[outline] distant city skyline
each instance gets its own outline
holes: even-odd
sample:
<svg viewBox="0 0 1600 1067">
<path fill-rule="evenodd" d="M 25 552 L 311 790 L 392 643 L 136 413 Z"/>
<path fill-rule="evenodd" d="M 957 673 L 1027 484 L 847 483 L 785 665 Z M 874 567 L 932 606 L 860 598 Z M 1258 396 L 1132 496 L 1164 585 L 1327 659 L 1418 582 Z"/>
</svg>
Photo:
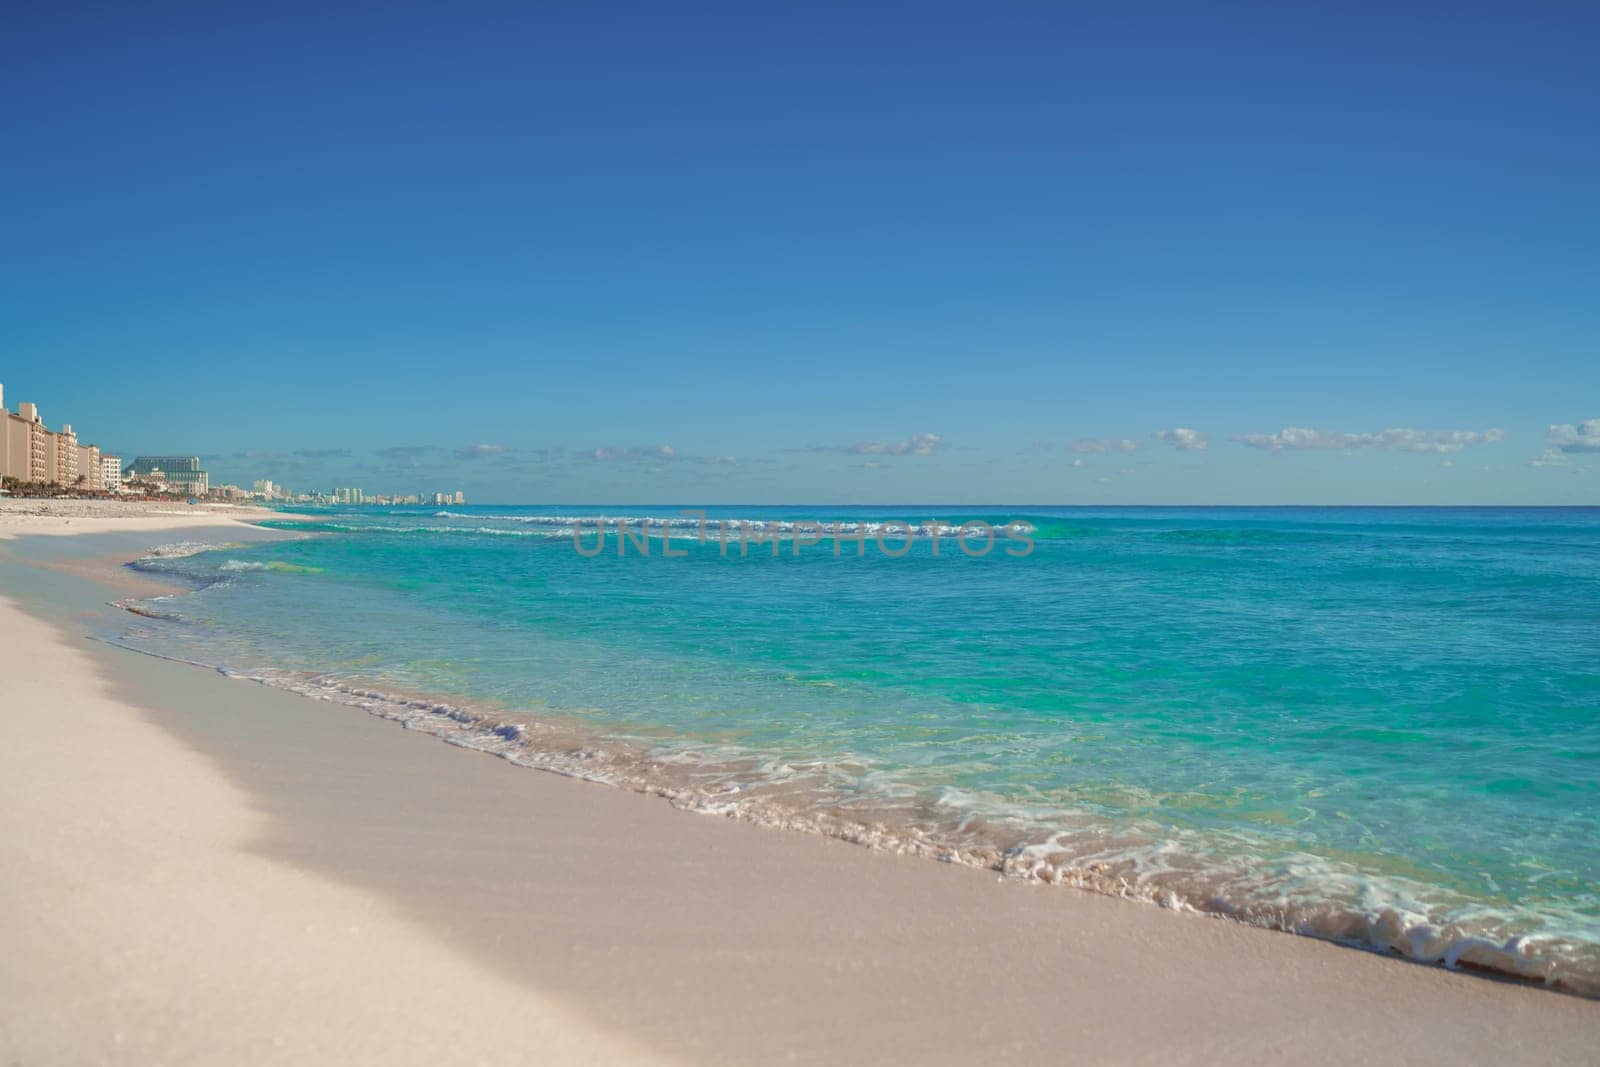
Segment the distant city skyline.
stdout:
<svg viewBox="0 0 1600 1067">
<path fill-rule="evenodd" d="M 770 456 L 741 461 L 736 457 L 685 456 L 670 445 L 603 447 L 588 451 L 541 447 L 529 458 L 504 445 L 481 443 L 450 449 L 440 446 L 391 447 L 364 455 L 352 449 L 303 449 L 286 452 L 250 451 L 231 454 L 159 455 L 122 451 L 130 478 L 156 468 L 208 476 L 202 465 L 219 469 L 207 485 L 233 485 L 258 495 L 308 495 L 344 503 L 362 503 L 361 497 L 408 498 L 421 503 L 463 503 L 464 490 L 400 489 L 395 485 L 444 480 L 452 472 L 471 476 L 475 467 L 488 473 L 476 483 L 490 490 L 484 503 L 548 501 L 668 503 L 682 501 L 783 503 L 757 496 L 728 498 L 664 495 L 629 497 L 494 497 L 492 479 L 506 470 L 525 469 L 530 459 L 548 474 L 579 469 L 589 464 L 616 464 L 651 477 L 656 488 L 684 484 L 660 476 L 686 469 L 760 467 L 778 462 Z M 1239 434 L 1216 443 L 1208 432 L 1192 427 L 1175 427 L 1146 435 L 1031 442 L 1019 457 L 1083 472 L 1099 487 L 1111 483 L 1109 476 L 1093 473 L 1115 466 L 1121 478 L 1140 474 L 1137 464 L 1171 451 L 1177 469 L 1199 470 L 1192 457 L 1213 456 L 1228 446 L 1282 460 L 1293 454 L 1336 456 L 1339 462 L 1352 463 L 1366 454 L 1412 462 L 1432 459 L 1442 471 L 1453 469 L 1459 460 L 1512 444 L 1504 429 L 1432 431 L 1393 427 L 1369 434 L 1287 427 L 1273 433 Z M 871 440 L 837 446 L 809 445 L 780 450 L 789 455 L 842 457 L 861 470 L 883 470 L 895 462 L 952 456 L 944 436 L 926 431 L 895 440 Z M 1587 478 L 1600 454 L 1600 418 L 1546 426 L 1539 451 L 1524 466 Z M 1320 503 L 1316 500 L 1032 500 L 1021 497 L 973 497 L 970 502 L 1097 503 Z M 365 473 L 383 484 L 381 490 L 352 485 L 352 472 Z M 838 503 L 899 502 L 896 498 L 840 497 Z M 926 496 L 904 500 L 961 503 L 967 500 Z M 1352 500 L 1344 503 L 1429 503 L 1425 501 Z M 28 403 L 20 407 L 33 418 L 40 405 Z M 284 473 L 293 472 L 296 482 L 287 482 Z M 1548 503 L 1590 503 L 1583 499 Z"/>
<path fill-rule="evenodd" d="M 0 90 L 9 159 L 0 186 L 13 210 L 0 256 L 0 381 L 88 428 L 117 456 L 195 449 L 218 484 L 460 486 L 474 502 L 1429 504 L 1600 504 L 1600 231 L 1594 7 L 1342 10 L 1250 4 L 1234 17 L 1174 4 L 1131 21 L 1112 8 L 931 6 L 907 13 L 867 7 L 776 10 L 734 5 L 628 12 L 538 7 L 451 20 L 447 34 L 421 9 L 266 11 L 245 22 L 204 6 L 177 11 L 31 9 L 7 26 Z"/>
<path fill-rule="evenodd" d="M 297 491 L 333 495 L 341 485 L 381 486 L 367 495 L 418 495 L 425 501 L 440 491 L 415 487 L 451 481 L 470 487 L 477 503 L 512 503 L 542 501 L 667 503 L 701 500 L 713 503 L 885 502 L 1151 504 L 1171 503 L 1272 504 L 1600 504 L 1600 486 L 1587 480 L 1600 469 L 1600 420 L 1551 425 L 1535 438 L 1531 457 L 1503 429 L 1432 431 L 1392 427 L 1369 434 L 1287 427 L 1269 434 L 1235 435 L 1218 441 L 1194 428 L 1176 428 L 1137 438 L 1080 438 L 1058 442 L 1031 442 L 1011 456 L 1014 470 L 1058 468 L 1079 477 L 1074 495 L 1060 497 L 895 495 L 854 492 L 835 497 L 779 498 L 761 493 L 759 471 L 777 469 L 790 455 L 836 454 L 863 473 L 899 468 L 936 494 L 941 470 L 970 471 L 994 460 L 947 450 L 944 443 L 919 448 L 906 440 L 858 442 L 838 447 L 804 446 L 746 458 L 685 456 L 670 446 L 633 446 L 583 451 L 550 447 L 531 450 L 531 456 L 501 445 L 407 447 L 403 449 L 256 451 L 202 455 L 217 484 L 250 485 L 270 470 L 275 483 Z M 1219 462 L 1240 470 L 1250 464 L 1276 488 L 1298 480 L 1309 484 L 1300 496 L 1285 487 L 1283 500 L 1247 495 L 1225 500 L 1172 485 L 1172 474 L 1192 476 Z M 1498 473 L 1512 465 L 1562 476 L 1562 481 L 1529 480 L 1528 489 L 1556 489 L 1545 500 L 1531 495 L 1498 500 L 1448 497 L 1448 484 L 1471 485 L 1476 475 Z M 1398 464 L 1409 464 L 1417 480 L 1397 483 L 1406 495 L 1360 497 L 1363 476 L 1383 464 L 1391 475 Z M 585 467 L 625 464 L 610 486 L 633 495 L 588 495 Z M 1158 483 L 1168 486 L 1167 493 L 1140 500 L 1133 487 Z M 706 467 L 738 470 L 718 486 L 700 472 Z M 557 489 L 564 484 L 572 488 L 543 495 L 518 487 Z M 1320 497 L 1329 488 L 1344 490 L 1343 500 Z M 729 487 L 743 483 L 750 492 L 725 495 Z M 932 462 L 917 471 L 906 457 Z M 1448 478 L 1464 464 L 1466 478 Z M 523 483 L 532 467 L 539 474 Z"/>
</svg>

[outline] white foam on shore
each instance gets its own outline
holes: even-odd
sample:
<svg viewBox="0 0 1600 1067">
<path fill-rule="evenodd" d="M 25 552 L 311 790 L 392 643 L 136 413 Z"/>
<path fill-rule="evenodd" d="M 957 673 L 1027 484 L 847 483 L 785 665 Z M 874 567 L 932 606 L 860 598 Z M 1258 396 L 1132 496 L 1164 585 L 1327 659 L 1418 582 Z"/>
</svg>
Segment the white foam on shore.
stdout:
<svg viewBox="0 0 1600 1067">
<path fill-rule="evenodd" d="M 1252 853 L 1246 841 L 1226 857 L 1196 842 L 1103 828 L 1080 813 L 1038 810 L 954 789 L 942 790 L 931 813 L 912 790 L 853 760 L 799 763 L 763 757 L 726 746 L 695 748 L 652 740 L 605 736 L 586 725 L 400 693 L 324 675 L 278 671 L 223 674 L 362 710 L 465 748 L 500 756 L 511 763 L 663 797 L 678 808 L 779 828 L 814 833 L 884 851 L 976 867 L 1039 884 L 1066 886 L 1376 950 L 1450 968 L 1474 967 L 1589 996 L 1600 996 L 1600 945 L 1588 928 L 1554 929 L 1537 916 L 1490 915 L 1442 898 L 1439 888 L 1392 875 L 1376 876 L 1310 853 L 1274 863 Z M 1519 919 L 1540 928 L 1518 930 Z"/>
<path fill-rule="evenodd" d="M 143 558 L 168 559 L 184 558 L 206 552 L 232 547 L 236 542 L 223 542 L 219 543 L 188 541 L 184 541 L 168 544 L 160 545 L 146 551 Z"/>
</svg>

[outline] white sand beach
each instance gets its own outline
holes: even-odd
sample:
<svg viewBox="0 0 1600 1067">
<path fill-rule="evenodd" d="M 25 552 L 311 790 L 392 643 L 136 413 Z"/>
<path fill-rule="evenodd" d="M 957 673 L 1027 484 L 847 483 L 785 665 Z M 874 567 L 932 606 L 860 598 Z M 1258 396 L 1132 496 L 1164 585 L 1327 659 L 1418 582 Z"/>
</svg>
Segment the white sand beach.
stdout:
<svg viewBox="0 0 1600 1067">
<path fill-rule="evenodd" d="M 0 830 L 9 860 L 1 867 L 0 1059 L 8 1063 L 513 1063 L 535 1047 L 553 1063 L 666 1062 L 638 1043 L 600 1029 L 557 999 L 519 986 L 455 950 L 382 896 L 263 856 L 253 846 L 270 830 L 258 803 L 202 755 L 114 694 L 104 669 L 82 647 L 0 597 L 0 670 L 6 731 L 16 731 L 0 759 Z M 195 528 L 197 515 L 182 514 L 0 516 L 0 528 L 16 535 Z M 201 525 L 229 525 L 238 520 L 216 512 Z"/>
<path fill-rule="evenodd" d="M 1600 1003 L 1229 923 L 684 812 L 653 798 L 531 770 L 434 741 L 356 711 L 90 642 L 49 583 L 86 583 L 82 575 L 47 572 L 44 587 L 18 580 L 18 559 L 0 560 L 0 839 L 0 1061 L 22 1063 L 970 1062 L 998 1057 L 1099 1062 L 1591 1062 L 1600 1043 Z M 122 531 L 152 534 L 239 522 L 234 509 L 59 513 L 20 500 L 0 506 L 0 537 Z"/>
<path fill-rule="evenodd" d="M 260 507 L 239 506 L 209 502 L 193 505 L 175 502 L 146 502 L 87 499 L 15 498 L 0 496 L 0 541 L 22 536 L 56 536 L 86 533 L 138 532 L 234 525 L 271 514 Z"/>
</svg>

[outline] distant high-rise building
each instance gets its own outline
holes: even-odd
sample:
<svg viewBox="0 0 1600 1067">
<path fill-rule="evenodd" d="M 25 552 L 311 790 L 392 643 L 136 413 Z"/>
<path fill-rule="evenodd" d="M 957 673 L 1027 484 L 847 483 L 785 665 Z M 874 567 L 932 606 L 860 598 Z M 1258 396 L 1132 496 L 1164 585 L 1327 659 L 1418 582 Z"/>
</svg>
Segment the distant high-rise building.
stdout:
<svg viewBox="0 0 1600 1067">
<path fill-rule="evenodd" d="M 166 474 L 181 473 L 197 473 L 201 471 L 200 459 L 196 456 L 138 456 L 129 468 L 130 473 L 159 468 Z"/>
<path fill-rule="evenodd" d="M 7 459 L 4 474 L 24 482 L 46 483 L 50 480 L 47 465 L 47 437 L 53 436 L 45 427 L 36 405 L 32 403 L 20 403 L 16 415 L 6 411 L 7 434 Z"/>
<path fill-rule="evenodd" d="M 104 477 L 103 457 L 99 447 L 92 445 L 78 445 L 78 457 L 79 483 L 81 487 L 93 490 L 102 490 L 106 488 Z"/>
<path fill-rule="evenodd" d="M 103 488 L 114 492 L 121 488 L 122 478 L 122 462 L 120 457 L 114 456 L 103 456 L 101 460 Z"/>
<path fill-rule="evenodd" d="M 150 478 L 159 474 L 159 480 L 171 488 L 183 491 L 195 496 L 205 496 L 209 489 L 209 476 L 202 468 L 198 456 L 138 456 L 127 470 L 127 477 Z"/>
<path fill-rule="evenodd" d="M 453 503 L 457 505 L 465 505 L 466 501 L 464 492 L 457 490 L 454 494 Z"/>
<path fill-rule="evenodd" d="M 70 424 L 63 424 L 61 431 L 50 436 L 47 446 L 51 460 L 49 466 L 53 473 L 53 482 L 65 486 L 75 486 L 78 482 L 78 471 L 79 449 L 76 436 Z"/>
</svg>

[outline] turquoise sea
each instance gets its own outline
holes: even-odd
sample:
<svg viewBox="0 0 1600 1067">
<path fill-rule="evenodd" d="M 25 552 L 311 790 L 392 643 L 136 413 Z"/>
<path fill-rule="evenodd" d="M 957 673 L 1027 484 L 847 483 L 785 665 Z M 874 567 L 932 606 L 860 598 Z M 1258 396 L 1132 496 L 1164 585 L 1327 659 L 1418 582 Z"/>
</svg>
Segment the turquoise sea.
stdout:
<svg viewBox="0 0 1600 1067">
<path fill-rule="evenodd" d="M 259 545 L 170 545 L 134 566 L 170 577 L 190 591 L 130 606 L 110 640 L 365 709 L 507 759 L 664 794 L 680 805 L 1399 952 L 1417 959 L 1496 968 L 1594 995 L 1600 979 L 1600 509 L 743 507 L 710 509 L 709 527 L 675 507 L 333 508 L 272 516 L 271 524 L 309 536 Z M 600 516 L 660 519 L 647 540 L 595 535 Z M 909 550 L 891 557 L 872 537 L 891 518 L 919 524 Z M 843 540 L 812 544 L 804 519 L 839 525 Z M 966 521 L 1025 524 L 987 544 Z"/>
</svg>

